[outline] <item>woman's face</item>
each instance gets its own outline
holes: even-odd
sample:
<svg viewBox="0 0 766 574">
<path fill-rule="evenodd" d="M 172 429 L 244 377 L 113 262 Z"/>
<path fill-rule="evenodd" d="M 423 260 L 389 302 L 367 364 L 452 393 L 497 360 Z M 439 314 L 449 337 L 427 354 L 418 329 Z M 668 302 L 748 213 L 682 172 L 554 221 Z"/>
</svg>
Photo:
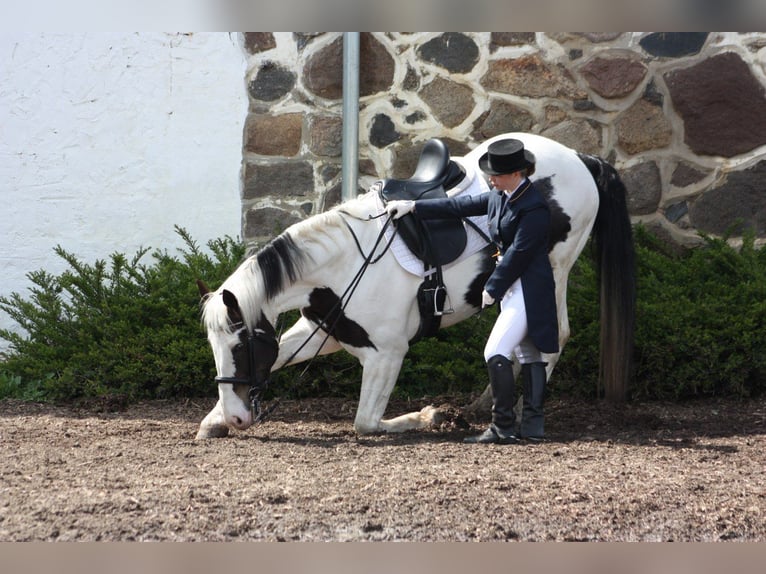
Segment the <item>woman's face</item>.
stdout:
<svg viewBox="0 0 766 574">
<path fill-rule="evenodd" d="M 521 171 L 517 171 L 509 174 L 495 175 L 490 175 L 489 178 L 490 184 L 495 188 L 504 191 L 513 191 L 524 179 Z"/>
</svg>

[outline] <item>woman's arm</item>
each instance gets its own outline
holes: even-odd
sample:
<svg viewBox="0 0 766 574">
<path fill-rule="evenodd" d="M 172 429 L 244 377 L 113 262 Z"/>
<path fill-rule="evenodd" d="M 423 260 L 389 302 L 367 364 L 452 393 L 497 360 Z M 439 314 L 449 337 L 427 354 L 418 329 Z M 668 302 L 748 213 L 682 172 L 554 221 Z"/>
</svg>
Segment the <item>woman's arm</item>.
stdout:
<svg viewBox="0 0 766 574">
<path fill-rule="evenodd" d="M 490 191 L 475 196 L 465 195 L 450 198 L 419 200 L 415 201 L 407 200 L 390 201 L 386 206 L 387 212 L 393 219 L 397 219 L 411 212 L 415 212 L 422 219 L 458 218 L 474 216 L 486 215 Z"/>
</svg>

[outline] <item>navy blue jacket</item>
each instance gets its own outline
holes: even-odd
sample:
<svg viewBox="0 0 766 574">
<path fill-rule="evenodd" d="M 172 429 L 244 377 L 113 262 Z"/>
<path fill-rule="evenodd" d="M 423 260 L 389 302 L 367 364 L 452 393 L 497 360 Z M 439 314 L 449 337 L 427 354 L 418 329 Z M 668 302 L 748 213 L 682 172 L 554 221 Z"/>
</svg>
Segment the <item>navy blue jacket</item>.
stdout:
<svg viewBox="0 0 766 574">
<path fill-rule="evenodd" d="M 529 336 L 541 352 L 552 353 L 558 352 L 558 322 L 555 292 L 555 283 L 548 254 L 550 219 L 550 210 L 544 197 L 529 180 L 525 181 L 509 200 L 507 194 L 496 189 L 474 196 L 463 195 L 452 198 L 416 201 L 415 214 L 424 219 L 452 217 L 466 217 L 487 215 L 490 235 L 503 254 L 502 262 L 498 264 L 485 285 L 484 289 L 498 301 L 517 279 L 521 278 L 527 315 Z"/>
</svg>

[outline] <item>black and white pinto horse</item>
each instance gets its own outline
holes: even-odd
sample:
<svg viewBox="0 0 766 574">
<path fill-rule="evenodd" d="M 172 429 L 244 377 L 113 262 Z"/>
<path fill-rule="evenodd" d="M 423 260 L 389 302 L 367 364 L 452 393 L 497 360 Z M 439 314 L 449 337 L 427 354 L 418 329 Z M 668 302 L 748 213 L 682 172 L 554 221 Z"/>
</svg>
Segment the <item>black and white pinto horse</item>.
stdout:
<svg viewBox="0 0 766 574">
<path fill-rule="evenodd" d="M 381 237 L 381 227 L 387 216 L 371 221 L 384 211 L 376 193 L 370 192 L 293 225 L 249 258 L 213 293 L 199 283 L 203 299 L 202 318 L 215 359 L 219 401 L 202 421 L 196 438 L 225 437 L 230 429 L 245 430 L 258 419 L 260 393 L 273 370 L 343 349 L 358 358 L 363 368 L 360 397 L 354 423 L 356 433 L 395 432 L 424 428 L 433 423 L 438 411 L 432 407 L 389 419 L 382 418 L 410 343 L 421 324 L 416 295 L 423 278 L 405 270 Z M 502 137 L 519 138 L 538 159 L 533 179 L 547 197 L 552 214 L 551 261 L 555 277 L 561 349 L 570 335 L 566 299 L 568 274 L 593 231 L 601 284 L 601 380 L 607 399 L 624 397 L 631 364 L 634 299 L 633 245 L 624 187 L 613 167 L 598 157 L 587 156 L 541 136 L 514 132 L 487 141 L 457 161 L 488 187 L 476 164 L 491 142 Z M 440 327 L 449 327 L 480 311 L 482 286 L 495 265 L 489 245 L 443 268 L 443 279 L 454 313 L 443 315 Z M 302 316 L 278 340 L 273 326 L 281 313 L 300 308 Z M 559 353 L 545 356 L 548 378 L 555 366 Z"/>
</svg>

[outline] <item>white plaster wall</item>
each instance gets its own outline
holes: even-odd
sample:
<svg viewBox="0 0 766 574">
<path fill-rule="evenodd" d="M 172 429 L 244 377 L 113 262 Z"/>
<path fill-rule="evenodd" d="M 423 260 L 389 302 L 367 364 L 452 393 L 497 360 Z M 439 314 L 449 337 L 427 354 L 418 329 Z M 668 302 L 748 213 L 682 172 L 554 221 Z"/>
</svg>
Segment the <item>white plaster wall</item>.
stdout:
<svg viewBox="0 0 766 574">
<path fill-rule="evenodd" d="M 57 243 L 90 263 L 117 251 L 133 255 L 139 247 L 166 248 L 172 253 L 182 245 L 172 226 L 184 226 L 201 245 L 213 238 L 240 235 L 240 171 L 243 123 L 246 115 L 245 59 L 236 34 L 216 33 L 149 33 L 5 33 L 0 36 L 0 194 L 0 293 L 7 295 L 14 291 L 27 295 L 27 272 L 43 268 L 57 274 L 66 267 L 51 250 Z M 13 322 L 0 311 L 0 326 L 11 329 Z"/>
</svg>

